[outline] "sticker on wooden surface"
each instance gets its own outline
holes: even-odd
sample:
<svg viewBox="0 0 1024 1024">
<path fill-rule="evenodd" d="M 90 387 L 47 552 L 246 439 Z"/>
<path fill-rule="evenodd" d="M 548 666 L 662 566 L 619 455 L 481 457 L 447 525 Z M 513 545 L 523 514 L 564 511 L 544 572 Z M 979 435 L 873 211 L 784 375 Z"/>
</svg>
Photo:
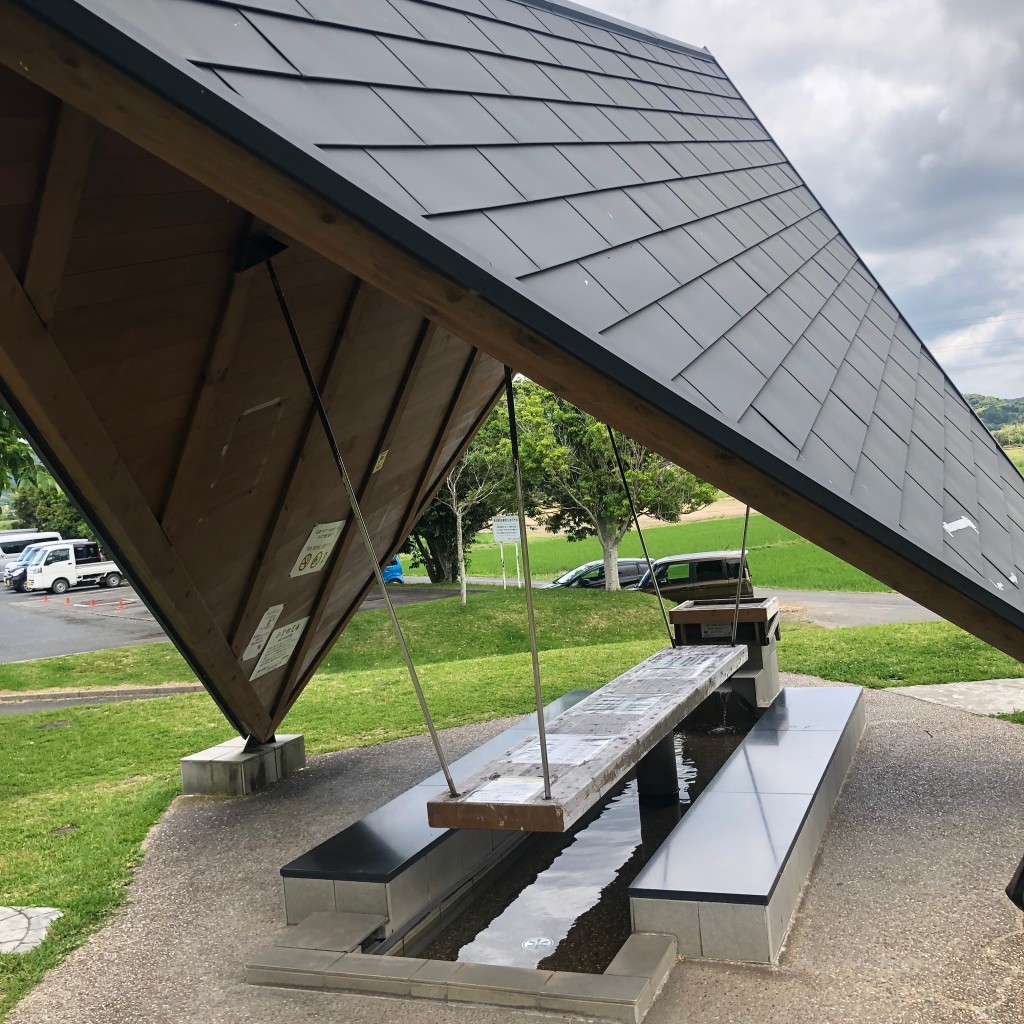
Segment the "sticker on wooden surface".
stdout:
<svg viewBox="0 0 1024 1024">
<path fill-rule="evenodd" d="M 546 738 L 549 763 L 580 765 L 596 756 L 613 737 L 565 733 L 553 734 L 549 733 Z M 521 748 L 511 754 L 510 758 L 514 763 L 535 764 L 542 762 L 538 738 L 533 738 Z"/>
<path fill-rule="evenodd" d="M 731 637 L 732 633 L 732 627 L 731 623 L 702 623 L 700 627 L 702 638 L 718 638 Z"/>
<path fill-rule="evenodd" d="M 288 663 L 309 620 L 308 616 L 274 630 L 271 634 L 265 648 L 250 677 L 253 680 Z"/>
<path fill-rule="evenodd" d="M 595 696 L 585 703 L 578 706 L 579 713 L 592 714 L 611 714 L 637 716 L 645 714 L 659 703 L 670 698 L 671 694 L 657 693 L 640 695 L 616 694 Z"/>
<path fill-rule="evenodd" d="M 543 779 L 538 777 L 501 777 L 488 781 L 473 792 L 461 798 L 464 803 L 487 803 L 514 804 L 526 802 L 543 792 Z"/>
<path fill-rule="evenodd" d="M 313 529 L 297 558 L 289 574 L 292 578 L 317 572 L 324 568 L 345 524 L 345 520 L 318 524 Z"/>
<path fill-rule="evenodd" d="M 267 608 L 255 630 L 249 643 L 241 657 L 243 661 L 256 657 L 261 653 L 269 638 L 278 620 L 284 609 L 284 604 L 278 604 Z"/>
</svg>

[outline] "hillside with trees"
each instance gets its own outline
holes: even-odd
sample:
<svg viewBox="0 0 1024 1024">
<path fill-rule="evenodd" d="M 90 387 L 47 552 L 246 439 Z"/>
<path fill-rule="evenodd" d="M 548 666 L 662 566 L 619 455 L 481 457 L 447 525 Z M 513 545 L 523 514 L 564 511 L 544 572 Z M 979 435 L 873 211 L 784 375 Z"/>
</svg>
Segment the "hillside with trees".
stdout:
<svg viewBox="0 0 1024 1024">
<path fill-rule="evenodd" d="M 1005 399 L 973 393 L 966 393 L 964 397 L 982 421 L 991 431 L 995 431 L 1002 427 L 1013 424 L 1024 423 L 1024 398 L 1010 399 Z"/>
</svg>

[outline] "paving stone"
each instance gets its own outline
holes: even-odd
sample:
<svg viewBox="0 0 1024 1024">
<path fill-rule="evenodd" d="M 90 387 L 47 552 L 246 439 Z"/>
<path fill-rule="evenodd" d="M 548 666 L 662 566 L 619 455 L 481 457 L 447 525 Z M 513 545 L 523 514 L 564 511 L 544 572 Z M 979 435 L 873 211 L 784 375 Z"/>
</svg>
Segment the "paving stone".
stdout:
<svg viewBox="0 0 1024 1024">
<path fill-rule="evenodd" d="M 960 709 L 975 714 L 984 715 L 1005 714 L 1024 709 L 1024 679 L 994 679 L 982 681 L 942 683 L 888 688 L 890 692 L 928 702 Z"/>
<path fill-rule="evenodd" d="M 675 961 L 677 953 L 677 941 L 674 935 L 667 935 L 644 933 L 634 933 L 627 940 L 606 970 L 605 975 L 640 977 L 652 978 L 652 983 L 657 989 Z"/>
<path fill-rule="evenodd" d="M 25 953 L 35 948 L 43 941 L 51 923 L 62 916 L 62 911 L 53 908 L 17 907 L 0 907 L 0 953 Z"/>
<path fill-rule="evenodd" d="M 310 915 L 296 927 L 288 929 L 277 942 L 277 946 L 348 953 L 355 950 L 361 943 L 384 925 L 387 918 L 378 915 L 321 911 Z"/>
<path fill-rule="evenodd" d="M 475 964 L 462 964 L 448 984 L 448 997 L 452 1000 L 513 1007 L 537 1007 L 539 993 L 553 976 L 552 972 L 523 968 Z"/>
</svg>

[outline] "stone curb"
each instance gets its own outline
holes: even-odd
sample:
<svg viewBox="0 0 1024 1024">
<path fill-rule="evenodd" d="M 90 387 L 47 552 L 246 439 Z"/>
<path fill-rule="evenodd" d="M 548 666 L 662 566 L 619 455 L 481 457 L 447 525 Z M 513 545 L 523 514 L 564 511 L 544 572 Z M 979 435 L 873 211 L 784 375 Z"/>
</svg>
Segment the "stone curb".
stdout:
<svg viewBox="0 0 1024 1024">
<path fill-rule="evenodd" d="M 85 699 L 93 698 L 120 697 L 127 699 L 199 692 L 203 690 L 202 684 L 167 685 L 144 687 L 124 687 L 93 689 L 69 689 L 8 693 L 0 694 L 0 704 L 12 704 L 25 702 L 54 701 L 80 698 Z"/>
</svg>

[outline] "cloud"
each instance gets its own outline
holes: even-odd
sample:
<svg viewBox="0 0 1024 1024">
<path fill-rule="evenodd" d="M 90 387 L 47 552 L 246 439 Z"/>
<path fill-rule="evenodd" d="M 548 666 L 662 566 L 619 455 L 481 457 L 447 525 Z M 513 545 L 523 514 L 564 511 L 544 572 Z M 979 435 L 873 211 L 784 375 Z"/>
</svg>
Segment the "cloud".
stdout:
<svg viewBox="0 0 1024 1024">
<path fill-rule="evenodd" d="M 711 0 L 683 4 L 675 0 L 589 0 L 596 8 L 679 39 L 709 48 L 905 316 L 931 347 L 959 387 L 1009 397 L 1024 395 L 1024 319 L 986 319 L 1024 311 L 1024 4 L 1019 0 L 878 0 L 841 3 L 830 0 Z"/>
</svg>

